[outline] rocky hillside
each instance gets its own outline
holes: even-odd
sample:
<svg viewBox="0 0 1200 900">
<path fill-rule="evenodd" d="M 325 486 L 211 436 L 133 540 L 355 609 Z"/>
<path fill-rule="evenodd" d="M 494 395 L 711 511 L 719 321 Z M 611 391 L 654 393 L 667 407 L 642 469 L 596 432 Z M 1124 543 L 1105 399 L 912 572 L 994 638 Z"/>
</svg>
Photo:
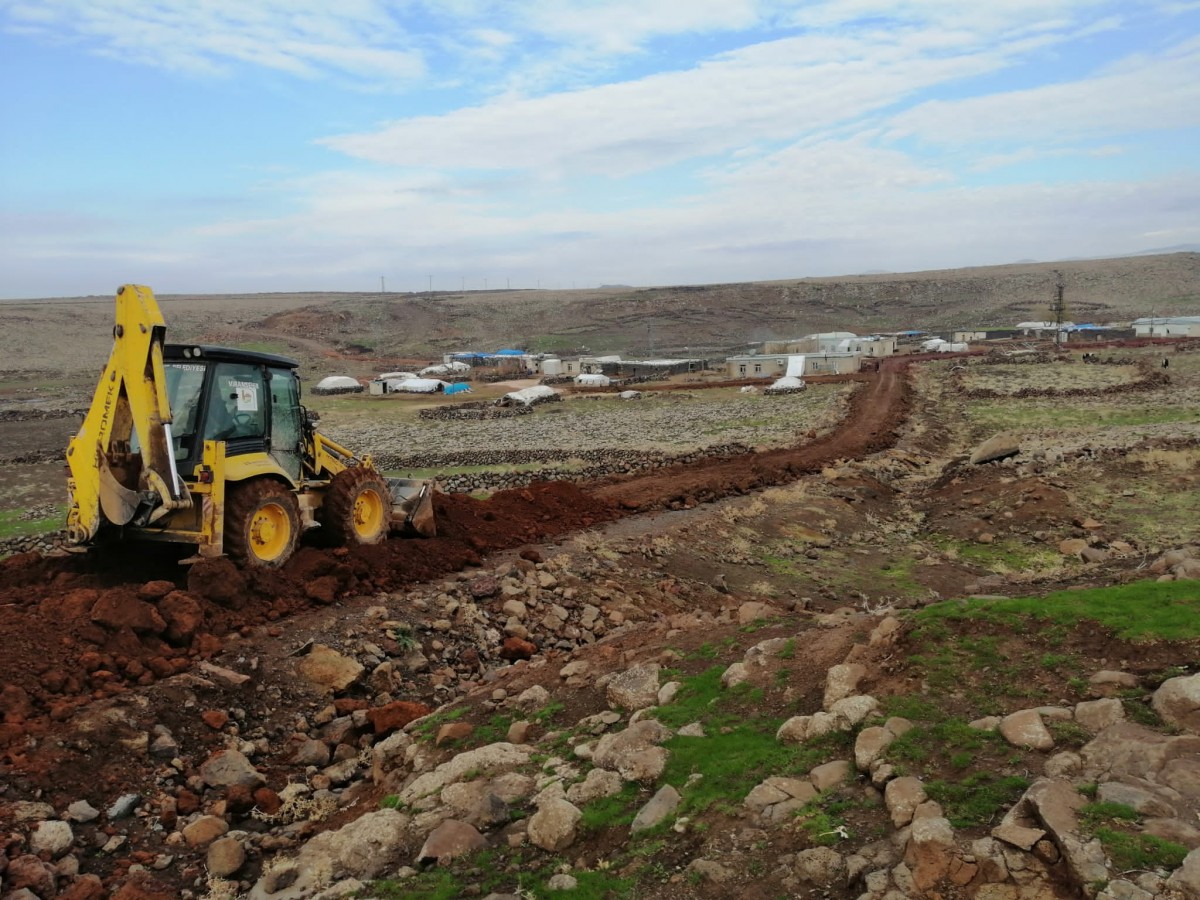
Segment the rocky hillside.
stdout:
<svg viewBox="0 0 1200 900">
<path fill-rule="evenodd" d="M 320 337 L 332 343 L 384 355 L 425 355 L 463 349 L 492 350 L 507 346 L 570 352 L 582 350 L 702 355 L 768 339 L 796 337 L 816 331 L 934 330 L 961 327 L 1011 326 L 1020 321 L 1048 319 L 1057 276 L 1062 272 L 1069 315 L 1077 321 L 1128 321 L 1140 315 L 1193 312 L 1200 308 L 1200 253 L 1182 253 L 1163 256 L 1003 266 L 915 273 L 802 279 L 791 281 L 586 291 L 528 291 L 377 296 L 348 295 L 265 319 L 254 326 L 264 332 Z"/>
</svg>

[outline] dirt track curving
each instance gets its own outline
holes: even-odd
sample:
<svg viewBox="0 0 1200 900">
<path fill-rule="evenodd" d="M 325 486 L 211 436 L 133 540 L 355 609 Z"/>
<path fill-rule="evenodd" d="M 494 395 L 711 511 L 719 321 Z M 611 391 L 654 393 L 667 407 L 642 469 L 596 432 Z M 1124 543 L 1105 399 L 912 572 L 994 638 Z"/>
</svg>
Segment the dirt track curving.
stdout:
<svg viewBox="0 0 1200 900">
<path fill-rule="evenodd" d="M 845 422 L 831 434 L 798 446 L 658 470 L 653 473 L 582 485 L 550 481 L 497 493 L 482 501 L 462 495 L 436 495 L 439 536 L 428 540 L 392 540 L 375 547 L 327 550 L 305 546 L 282 570 L 240 572 L 224 559 L 181 569 L 169 556 L 151 557 L 144 548 L 133 552 L 118 549 L 59 559 L 25 554 L 0 563 L 0 682 L 6 686 L 0 705 L 0 746 L 25 734 L 43 733 L 51 718 L 62 718 L 75 706 L 186 670 L 193 661 L 219 652 L 223 635 L 279 620 L 302 608 L 330 603 L 340 596 L 393 590 L 477 565 L 490 553 L 561 536 L 639 512 L 689 506 L 790 481 L 841 459 L 857 458 L 893 445 L 908 408 L 907 362 L 892 360 L 854 394 Z"/>
</svg>

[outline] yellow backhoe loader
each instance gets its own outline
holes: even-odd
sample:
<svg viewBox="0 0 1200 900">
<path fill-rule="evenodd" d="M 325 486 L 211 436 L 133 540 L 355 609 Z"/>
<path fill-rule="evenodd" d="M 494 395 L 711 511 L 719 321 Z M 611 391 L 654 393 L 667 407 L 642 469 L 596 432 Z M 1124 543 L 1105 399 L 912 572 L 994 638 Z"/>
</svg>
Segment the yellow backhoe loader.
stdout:
<svg viewBox="0 0 1200 900">
<path fill-rule="evenodd" d="M 277 355 L 219 347 L 166 344 L 164 318 L 150 288 L 127 284 L 117 291 L 113 349 L 81 428 L 68 446 L 68 537 L 73 544 L 86 544 L 108 531 L 128 540 L 161 541 L 194 545 L 197 551 L 184 562 L 225 555 L 244 566 L 278 567 L 292 555 L 301 532 L 317 527 L 326 541 L 338 544 L 371 544 L 384 540 L 390 529 L 428 537 L 436 533 L 432 503 L 433 481 L 383 478 L 367 456 L 360 458 L 314 429 L 315 416 L 301 405 L 297 361 Z"/>
</svg>

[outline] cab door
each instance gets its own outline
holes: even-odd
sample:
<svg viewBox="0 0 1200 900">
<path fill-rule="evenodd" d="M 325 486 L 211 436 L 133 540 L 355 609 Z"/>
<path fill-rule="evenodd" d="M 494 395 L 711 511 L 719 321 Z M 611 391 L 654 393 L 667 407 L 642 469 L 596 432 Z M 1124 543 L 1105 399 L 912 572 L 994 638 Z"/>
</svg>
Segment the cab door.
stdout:
<svg viewBox="0 0 1200 900">
<path fill-rule="evenodd" d="M 298 379 L 291 369 L 269 369 L 268 374 L 268 389 L 271 401 L 269 453 L 292 480 L 298 482 L 301 476 L 303 455 L 302 411 L 300 403 Z"/>
</svg>

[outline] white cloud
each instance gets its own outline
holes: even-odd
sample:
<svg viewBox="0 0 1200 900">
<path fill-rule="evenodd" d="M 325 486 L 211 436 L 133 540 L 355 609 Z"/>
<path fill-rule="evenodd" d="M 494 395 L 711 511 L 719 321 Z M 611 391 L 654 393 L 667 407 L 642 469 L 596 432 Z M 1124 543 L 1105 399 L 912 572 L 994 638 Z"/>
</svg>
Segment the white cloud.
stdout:
<svg viewBox="0 0 1200 900">
<path fill-rule="evenodd" d="M 660 168 L 685 159 L 702 158 L 764 140 L 775 141 L 826 128 L 884 107 L 922 88 L 993 70 L 1002 64 L 1003 52 L 924 55 L 908 46 L 902 35 L 877 32 L 855 39 L 840 37 L 796 37 L 760 44 L 721 56 L 686 71 L 652 75 L 638 80 L 532 98 L 505 96 L 480 106 L 393 122 L 378 131 L 330 137 L 322 143 L 354 157 L 391 165 L 472 168 L 525 168 L 625 174 Z"/>
<path fill-rule="evenodd" d="M 0 0 L 0 8 L 13 26 L 55 41 L 76 40 L 100 54 L 129 62 L 204 75 L 228 73 L 232 64 L 248 64 L 309 78 L 330 74 L 371 82 L 408 82 L 424 73 L 424 59 L 386 4 L 375 0 L 351 0 L 332 6 L 324 0 L 132 0 L 120 3 L 100 3 L 89 0 L 43 0 L 39 5 Z"/>
<path fill-rule="evenodd" d="M 1193 40 L 1155 59 L 1135 58 L 1104 73 L 1075 81 L 952 101 L 930 101 L 898 114 L 893 119 L 895 134 L 953 146 L 988 143 L 993 141 L 1051 143 L 1137 131 L 1200 126 L 1200 42 Z"/>
</svg>

